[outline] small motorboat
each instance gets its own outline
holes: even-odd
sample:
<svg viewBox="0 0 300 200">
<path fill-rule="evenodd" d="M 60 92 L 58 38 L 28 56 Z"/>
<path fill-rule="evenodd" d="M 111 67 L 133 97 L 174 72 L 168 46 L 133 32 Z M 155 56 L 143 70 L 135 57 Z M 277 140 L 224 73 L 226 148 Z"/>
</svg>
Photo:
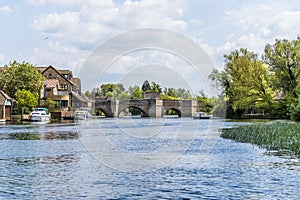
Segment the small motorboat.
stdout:
<svg viewBox="0 0 300 200">
<path fill-rule="evenodd" d="M 203 112 L 197 112 L 193 115 L 193 119 L 210 119 L 214 116 L 210 115 L 209 115 Z"/>
<path fill-rule="evenodd" d="M 29 118 L 30 121 L 45 122 L 50 121 L 50 115 L 47 108 L 36 108 L 30 113 Z"/>
<path fill-rule="evenodd" d="M 77 111 L 75 111 L 73 116 L 74 118 L 74 120 L 88 120 L 92 118 L 92 116 L 89 111 L 91 110 L 88 108 L 81 108 Z"/>
</svg>

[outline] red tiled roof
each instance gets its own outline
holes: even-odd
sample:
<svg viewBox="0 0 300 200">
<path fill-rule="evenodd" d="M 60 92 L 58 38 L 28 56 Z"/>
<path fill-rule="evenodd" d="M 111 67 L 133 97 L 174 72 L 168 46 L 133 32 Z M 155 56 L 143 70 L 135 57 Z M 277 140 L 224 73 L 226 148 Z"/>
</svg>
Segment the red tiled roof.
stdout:
<svg viewBox="0 0 300 200">
<path fill-rule="evenodd" d="M 45 82 L 45 87 L 48 88 L 55 88 L 58 84 L 59 83 L 57 79 L 46 79 Z"/>
</svg>

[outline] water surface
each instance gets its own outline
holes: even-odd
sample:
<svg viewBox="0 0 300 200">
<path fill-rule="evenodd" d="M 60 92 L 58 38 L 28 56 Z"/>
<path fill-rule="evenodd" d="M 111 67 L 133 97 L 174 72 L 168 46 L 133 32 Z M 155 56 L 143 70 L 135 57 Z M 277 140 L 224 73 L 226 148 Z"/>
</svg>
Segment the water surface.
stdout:
<svg viewBox="0 0 300 200">
<path fill-rule="evenodd" d="M 266 155 L 264 150 L 250 144 L 238 143 L 220 138 L 217 130 L 220 125 L 227 127 L 235 126 L 238 122 L 225 122 L 210 120 L 193 120 L 188 118 L 166 119 L 99 119 L 86 122 L 63 124 L 0 124 L 0 199 L 185 199 L 299 199 L 300 173 L 300 160 Z"/>
</svg>

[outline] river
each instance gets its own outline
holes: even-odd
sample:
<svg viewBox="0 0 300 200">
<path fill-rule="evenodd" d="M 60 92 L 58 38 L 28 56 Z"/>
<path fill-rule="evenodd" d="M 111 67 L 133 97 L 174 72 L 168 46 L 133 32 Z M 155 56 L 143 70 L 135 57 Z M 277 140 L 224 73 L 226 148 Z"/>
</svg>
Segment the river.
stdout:
<svg viewBox="0 0 300 200">
<path fill-rule="evenodd" d="M 145 118 L 133 119 L 129 118 L 107 119 L 103 118 L 75 123 L 53 124 L 28 123 L 20 124 L 0 124 L 0 199 L 125 199 L 300 199 L 300 159 L 267 155 L 265 150 L 250 144 L 238 143 L 220 138 L 218 130 L 221 127 L 229 127 L 241 124 L 241 122 L 234 122 L 218 120 L 195 120 L 187 118 L 169 118 L 153 119 Z"/>
</svg>

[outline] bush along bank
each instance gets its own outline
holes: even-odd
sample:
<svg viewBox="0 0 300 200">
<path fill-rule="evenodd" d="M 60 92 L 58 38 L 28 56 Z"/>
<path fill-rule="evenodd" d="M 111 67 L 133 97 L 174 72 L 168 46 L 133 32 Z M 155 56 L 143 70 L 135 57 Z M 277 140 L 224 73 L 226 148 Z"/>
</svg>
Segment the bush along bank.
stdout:
<svg viewBox="0 0 300 200">
<path fill-rule="evenodd" d="M 231 139 L 237 142 L 249 143 L 257 145 L 260 147 L 265 148 L 269 151 L 275 151 L 279 153 L 282 152 L 291 156 L 300 157 L 300 123 L 292 122 L 281 122 L 277 121 L 277 122 L 254 124 L 246 126 L 237 127 L 229 129 L 224 129 L 222 132 L 221 137 L 227 139 Z"/>
</svg>

